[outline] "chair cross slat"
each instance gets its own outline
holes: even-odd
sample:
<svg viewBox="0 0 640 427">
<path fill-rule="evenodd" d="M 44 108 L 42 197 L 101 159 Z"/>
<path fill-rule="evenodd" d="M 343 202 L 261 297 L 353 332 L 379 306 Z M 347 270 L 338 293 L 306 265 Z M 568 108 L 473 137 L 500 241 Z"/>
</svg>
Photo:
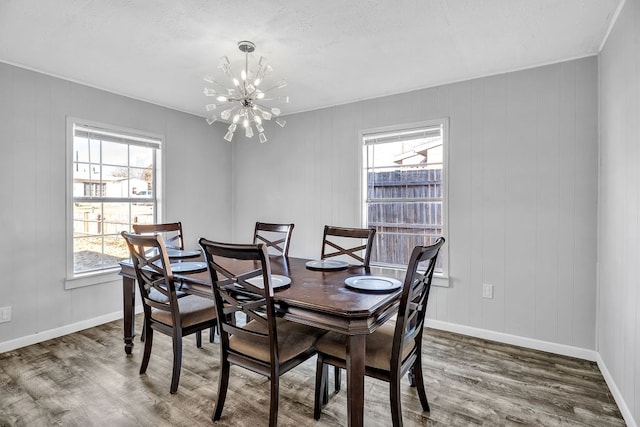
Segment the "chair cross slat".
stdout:
<svg viewBox="0 0 640 427">
<path fill-rule="evenodd" d="M 369 266 L 373 242 L 376 232 L 374 228 L 366 229 L 325 226 L 324 230 L 321 257 L 323 259 L 340 256 L 349 256 L 365 266 Z M 354 246 L 348 245 L 344 242 L 355 240 L 359 243 Z M 335 249 L 329 253 L 328 249 Z M 357 254 L 362 251 L 362 255 Z M 366 239 L 365 243 L 361 242 Z"/>
</svg>

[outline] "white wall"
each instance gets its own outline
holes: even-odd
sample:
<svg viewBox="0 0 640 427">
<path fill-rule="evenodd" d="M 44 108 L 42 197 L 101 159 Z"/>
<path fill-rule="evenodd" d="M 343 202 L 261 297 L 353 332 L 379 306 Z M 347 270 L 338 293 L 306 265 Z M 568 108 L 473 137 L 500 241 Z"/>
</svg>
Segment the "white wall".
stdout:
<svg viewBox="0 0 640 427">
<path fill-rule="evenodd" d="M 0 220 L 3 238 L 0 247 L 0 306 L 12 306 L 12 322 L 0 324 L 0 344 L 50 330 L 68 330 L 75 325 L 122 311 L 122 295 L 120 281 L 64 291 L 65 268 L 66 198 L 66 138 L 66 115 L 164 135 L 164 161 L 166 184 L 166 220 L 182 220 L 189 246 L 195 247 L 200 236 L 223 239 L 229 238 L 231 177 L 229 162 L 231 151 L 228 144 L 220 138 L 221 130 L 210 127 L 200 118 L 0 63 Z"/>
<path fill-rule="evenodd" d="M 361 225 L 360 167 L 362 150 L 358 137 L 359 130 L 444 117 L 450 117 L 449 184 L 450 229 L 449 234 L 451 288 L 433 288 L 428 316 L 439 321 L 595 351 L 597 144 L 597 59 L 593 57 L 558 64 L 437 87 L 288 116 L 285 129 L 273 125 L 266 130 L 269 140 L 265 145 L 241 137 L 233 143 L 233 239 L 239 242 L 249 242 L 255 220 L 296 223 L 290 255 L 318 258 L 324 224 L 348 226 Z M 482 282 L 495 285 L 495 299 L 481 299 Z"/>
<path fill-rule="evenodd" d="M 627 0 L 599 57 L 600 123 L 600 133 L 599 234 L 599 253 L 598 320 L 597 327 L 599 355 L 618 391 L 628 406 L 628 414 L 640 426 L 640 0 Z"/>
</svg>

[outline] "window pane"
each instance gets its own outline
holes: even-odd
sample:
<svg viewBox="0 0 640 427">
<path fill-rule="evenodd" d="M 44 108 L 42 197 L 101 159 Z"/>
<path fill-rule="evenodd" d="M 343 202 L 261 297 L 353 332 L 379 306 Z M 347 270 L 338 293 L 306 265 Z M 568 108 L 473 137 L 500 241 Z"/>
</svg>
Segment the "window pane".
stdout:
<svg viewBox="0 0 640 427">
<path fill-rule="evenodd" d="M 131 204 L 131 214 L 132 224 L 153 224 L 155 221 L 154 203 L 146 203 L 135 202 Z"/>
<path fill-rule="evenodd" d="M 118 165 L 125 166 L 129 163 L 128 154 L 128 144 L 117 143 L 108 141 L 102 141 L 102 163 L 112 165 Z"/>
<path fill-rule="evenodd" d="M 85 162 L 85 163 L 89 162 L 89 142 L 87 138 L 75 137 L 74 140 L 74 154 L 73 161 L 78 162 Z"/>
<path fill-rule="evenodd" d="M 136 167 L 149 168 L 153 163 L 153 157 L 154 149 L 152 148 L 132 145 L 130 148 L 130 165 Z"/>
<path fill-rule="evenodd" d="M 89 143 L 90 150 L 89 153 L 89 161 L 93 163 L 101 163 L 101 141 L 98 139 L 94 138 L 90 138 Z"/>
</svg>

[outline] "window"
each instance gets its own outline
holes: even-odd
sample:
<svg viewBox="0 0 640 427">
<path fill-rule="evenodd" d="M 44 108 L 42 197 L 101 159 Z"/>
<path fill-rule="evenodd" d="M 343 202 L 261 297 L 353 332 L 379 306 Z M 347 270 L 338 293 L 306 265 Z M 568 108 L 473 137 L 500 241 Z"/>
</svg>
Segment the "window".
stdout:
<svg viewBox="0 0 640 427">
<path fill-rule="evenodd" d="M 68 142 L 70 166 L 68 177 L 70 193 L 69 228 L 68 278 L 72 280 L 79 277 L 112 271 L 118 267 L 118 262 L 129 257 L 127 246 L 119 233 L 124 230 L 131 231 L 133 223 L 155 223 L 157 218 L 158 202 L 155 196 L 159 192 L 158 183 L 160 137 L 74 119 L 68 119 Z"/>
<path fill-rule="evenodd" d="M 446 152 L 448 119 L 417 124 L 362 132 L 364 148 L 364 189 L 365 193 L 364 224 L 377 230 L 376 240 L 372 253 L 371 264 L 405 267 L 415 246 L 431 244 L 440 236 L 446 236 L 446 215 L 447 209 L 446 186 Z M 446 276 L 447 254 L 444 248 L 440 253 L 435 275 Z"/>
</svg>

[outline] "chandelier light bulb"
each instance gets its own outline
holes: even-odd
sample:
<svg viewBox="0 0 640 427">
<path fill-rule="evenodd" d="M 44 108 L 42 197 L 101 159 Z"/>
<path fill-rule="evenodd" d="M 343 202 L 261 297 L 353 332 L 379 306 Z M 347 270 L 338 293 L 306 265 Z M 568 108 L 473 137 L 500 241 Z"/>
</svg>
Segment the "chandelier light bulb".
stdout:
<svg viewBox="0 0 640 427">
<path fill-rule="evenodd" d="M 247 72 L 244 68 L 242 71 L 241 69 L 241 79 L 244 81 L 246 81 L 247 77 Z"/>
<path fill-rule="evenodd" d="M 263 126 L 259 123 L 256 124 L 256 128 L 260 133 L 264 132 L 264 130 Z"/>
<path fill-rule="evenodd" d="M 234 123 L 233 122 L 230 126 L 229 124 L 228 131 L 234 133 L 237 127 L 238 126 Z"/>
<path fill-rule="evenodd" d="M 207 104 L 205 107 L 206 111 L 211 111 L 216 109 L 216 104 Z"/>
<path fill-rule="evenodd" d="M 240 83 L 237 78 L 233 78 L 233 82 L 236 87 L 239 87 Z"/>
<path fill-rule="evenodd" d="M 216 100 L 219 102 L 228 102 L 228 97 L 223 95 L 221 95 L 216 98 Z"/>
<path fill-rule="evenodd" d="M 270 112 L 266 111 L 262 111 L 262 117 L 266 120 L 270 120 L 272 118 L 272 114 Z"/>
<path fill-rule="evenodd" d="M 243 122 L 243 125 L 246 129 L 249 125 L 249 121 L 246 117 Z"/>
<path fill-rule="evenodd" d="M 253 83 L 254 86 L 257 87 L 259 86 L 262 80 L 260 78 L 256 78 Z"/>
<path fill-rule="evenodd" d="M 233 123 L 237 123 L 239 120 L 240 119 L 240 115 L 238 114 L 236 114 L 233 118 Z"/>
<path fill-rule="evenodd" d="M 272 115 L 279 116 L 281 114 L 281 110 L 279 108 L 275 107 L 271 109 L 271 112 L 274 114 Z"/>
<path fill-rule="evenodd" d="M 223 120 L 228 120 L 230 117 L 231 113 L 233 109 L 233 108 L 226 110 L 221 113 L 220 115 Z"/>
<path fill-rule="evenodd" d="M 260 91 L 258 91 L 256 95 L 256 98 L 259 99 L 263 99 L 265 95 L 265 93 Z"/>
<path fill-rule="evenodd" d="M 246 128 L 245 135 L 248 138 L 252 138 L 254 134 L 253 131 L 252 126 L 251 128 L 250 126 Z"/>
<path fill-rule="evenodd" d="M 261 124 L 262 122 L 262 118 L 261 120 L 260 116 L 256 115 L 254 116 L 254 120 L 257 124 Z"/>
</svg>

